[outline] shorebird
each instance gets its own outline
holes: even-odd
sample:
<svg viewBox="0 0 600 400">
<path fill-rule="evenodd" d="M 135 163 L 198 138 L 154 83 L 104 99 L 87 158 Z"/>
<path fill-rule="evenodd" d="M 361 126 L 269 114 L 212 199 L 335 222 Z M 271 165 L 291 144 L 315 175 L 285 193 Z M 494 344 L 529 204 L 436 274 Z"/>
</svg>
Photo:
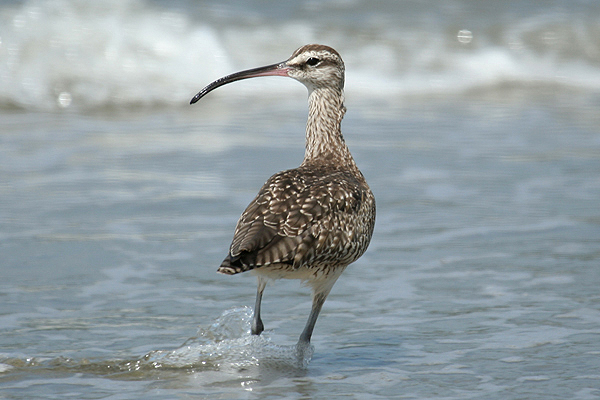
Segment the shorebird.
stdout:
<svg viewBox="0 0 600 400">
<path fill-rule="evenodd" d="M 363 175 L 358 168 L 341 134 L 341 122 L 346 110 L 343 95 L 345 68 L 341 57 L 337 51 L 328 46 L 312 44 L 297 49 L 287 61 L 235 73 L 221 78 L 211 83 L 194 96 L 190 103 L 194 103 L 213 90 L 223 85 L 243 79 L 265 76 L 278 76 L 291 77 L 304 84 L 308 90 L 309 113 L 306 129 L 306 146 L 304 160 L 298 168 L 282 171 L 270 177 L 239 219 L 228 254 L 218 269 L 220 273 L 231 275 L 251 270 L 258 276 L 258 285 L 251 332 L 259 336 L 264 329 L 260 313 L 263 292 L 268 281 L 283 278 L 304 280 L 312 289 L 312 306 L 310 314 L 297 346 L 308 347 L 320 311 L 335 282 L 347 266 L 359 258 L 366 250 L 370 242 L 375 222 L 375 199 Z"/>
</svg>

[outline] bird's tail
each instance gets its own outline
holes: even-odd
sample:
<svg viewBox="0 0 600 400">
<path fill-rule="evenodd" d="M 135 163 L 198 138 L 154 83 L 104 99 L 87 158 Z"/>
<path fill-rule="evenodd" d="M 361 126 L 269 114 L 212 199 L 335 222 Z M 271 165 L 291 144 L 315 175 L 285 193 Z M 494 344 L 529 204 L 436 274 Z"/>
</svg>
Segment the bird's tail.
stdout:
<svg viewBox="0 0 600 400">
<path fill-rule="evenodd" d="M 224 260 L 216 272 L 228 275 L 232 275 L 244 272 L 251 270 L 255 268 L 255 264 L 244 263 L 242 257 L 231 257 L 229 254 Z"/>
</svg>

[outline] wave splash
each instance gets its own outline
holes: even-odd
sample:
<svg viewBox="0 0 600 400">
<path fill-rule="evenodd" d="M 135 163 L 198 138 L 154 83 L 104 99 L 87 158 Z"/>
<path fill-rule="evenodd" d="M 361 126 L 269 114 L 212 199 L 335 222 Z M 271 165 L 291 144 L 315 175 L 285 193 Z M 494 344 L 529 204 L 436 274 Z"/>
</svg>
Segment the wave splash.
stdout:
<svg viewBox="0 0 600 400">
<path fill-rule="evenodd" d="M 314 346 L 283 346 L 274 344 L 264 335 L 258 336 L 250 334 L 250 325 L 253 313 L 248 306 L 226 310 L 209 328 L 201 329 L 198 336 L 189 339 L 179 348 L 172 350 L 158 350 L 152 351 L 140 358 L 131 360 L 90 360 L 59 357 L 51 359 L 37 358 L 12 358 L 0 359 L 0 374 L 6 374 L 24 369 L 58 373 L 83 373 L 108 376 L 117 379 L 150 379 L 162 374 L 192 373 L 196 375 L 196 379 L 201 381 L 204 372 L 210 383 L 240 380 L 260 380 L 260 377 L 285 374 L 301 374 L 307 367 L 314 351 Z"/>
<path fill-rule="evenodd" d="M 311 345 L 304 347 L 296 345 L 290 346 L 282 346 L 271 343 L 264 335 L 259 336 L 250 334 L 250 327 L 253 314 L 252 309 L 244 307 L 226 311 L 207 329 L 202 329 L 198 337 L 192 338 L 176 350 L 168 351 L 155 351 L 148 354 L 144 357 L 144 361 L 150 363 L 157 368 L 177 368 L 200 365 L 212 369 L 233 371 L 246 369 L 258 366 L 302 368 L 307 368 L 315 348 Z"/>
</svg>

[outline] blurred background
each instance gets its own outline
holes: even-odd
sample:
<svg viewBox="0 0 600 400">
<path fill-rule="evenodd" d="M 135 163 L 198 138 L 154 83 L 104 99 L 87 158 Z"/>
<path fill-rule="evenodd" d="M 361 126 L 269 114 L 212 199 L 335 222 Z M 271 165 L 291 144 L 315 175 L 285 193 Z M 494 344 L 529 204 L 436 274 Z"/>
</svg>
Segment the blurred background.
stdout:
<svg viewBox="0 0 600 400">
<path fill-rule="evenodd" d="M 492 93 L 508 88 L 525 88 L 544 92 L 560 89 L 598 92 L 600 85 L 598 66 L 600 62 L 599 5 L 593 1 L 476 1 L 282 1 L 275 3 L 260 1 L 148 1 L 136 0 L 91 2 L 67 0 L 35 0 L 31 1 L 4 1 L 1 7 L 0 48 L 2 58 L 0 102 L 3 109 L 50 110 L 74 108 L 81 112 L 106 108 L 139 107 L 181 107 L 195 89 L 226 72 L 287 58 L 293 49 L 307 43 L 327 43 L 340 51 L 348 66 L 348 94 L 387 102 L 408 96 L 453 96 L 476 90 Z M 235 92 L 248 94 L 248 86 L 239 86 Z"/>
<path fill-rule="evenodd" d="M 600 329 L 600 2 L 583 0 L 295 1 L 8 0 L 0 2 L 0 388 L 10 398 L 353 398 L 600 399 L 598 350 Z M 237 322 L 217 320 L 225 310 L 254 304 L 255 280 L 250 276 L 225 277 L 214 274 L 229 246 L 237 218 L 269 175 L 302 162 L 307 90 L 292 79 L 264 78 L 229 84 L 190 107 L 190 98 L 212 80 L 236 71 L 282 61 L 307 42 L 326 44 L 338 50 L 346 63 L 346 115 L 343 126 L 345 138 L 377 198 L 378 220 L 370 250 L 341 277 L 326 303 L 313 338 L 316 352 L 307 371 L 287 368 L 264 369 L 252 354 L 196 340 L 206 327 L 244 323 L 246 314 L 232 313 Z M 309 290 L 292 281 L 268 286 L 264 300 L 265 339 L 281 345 L 294 344 L 310 308 Z M 146 354 L 171 349 L 186 353 L 167 373 L 139 360 Z M 197 347 L 179 347 L 191 340 Z"/>
</svg>

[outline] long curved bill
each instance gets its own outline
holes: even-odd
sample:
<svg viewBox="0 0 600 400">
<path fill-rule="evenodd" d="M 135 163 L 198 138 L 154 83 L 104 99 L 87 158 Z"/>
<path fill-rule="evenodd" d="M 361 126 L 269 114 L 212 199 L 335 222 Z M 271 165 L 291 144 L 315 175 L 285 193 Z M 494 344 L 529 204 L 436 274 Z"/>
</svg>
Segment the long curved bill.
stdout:
<svg viewBox="0 0 600 400">
<path fill-rule="evenodd" d="M 286 64 L 286 62 L 279 63 L 238 72 L 222 77 L 206 86 L 191 99 L 190 104 L 194 104 L 208 93 L 217 88 L 226 84 L 240 80 L 256 77 L 267 76 L 287 76 L 290 69 Z"/>
</svg>

